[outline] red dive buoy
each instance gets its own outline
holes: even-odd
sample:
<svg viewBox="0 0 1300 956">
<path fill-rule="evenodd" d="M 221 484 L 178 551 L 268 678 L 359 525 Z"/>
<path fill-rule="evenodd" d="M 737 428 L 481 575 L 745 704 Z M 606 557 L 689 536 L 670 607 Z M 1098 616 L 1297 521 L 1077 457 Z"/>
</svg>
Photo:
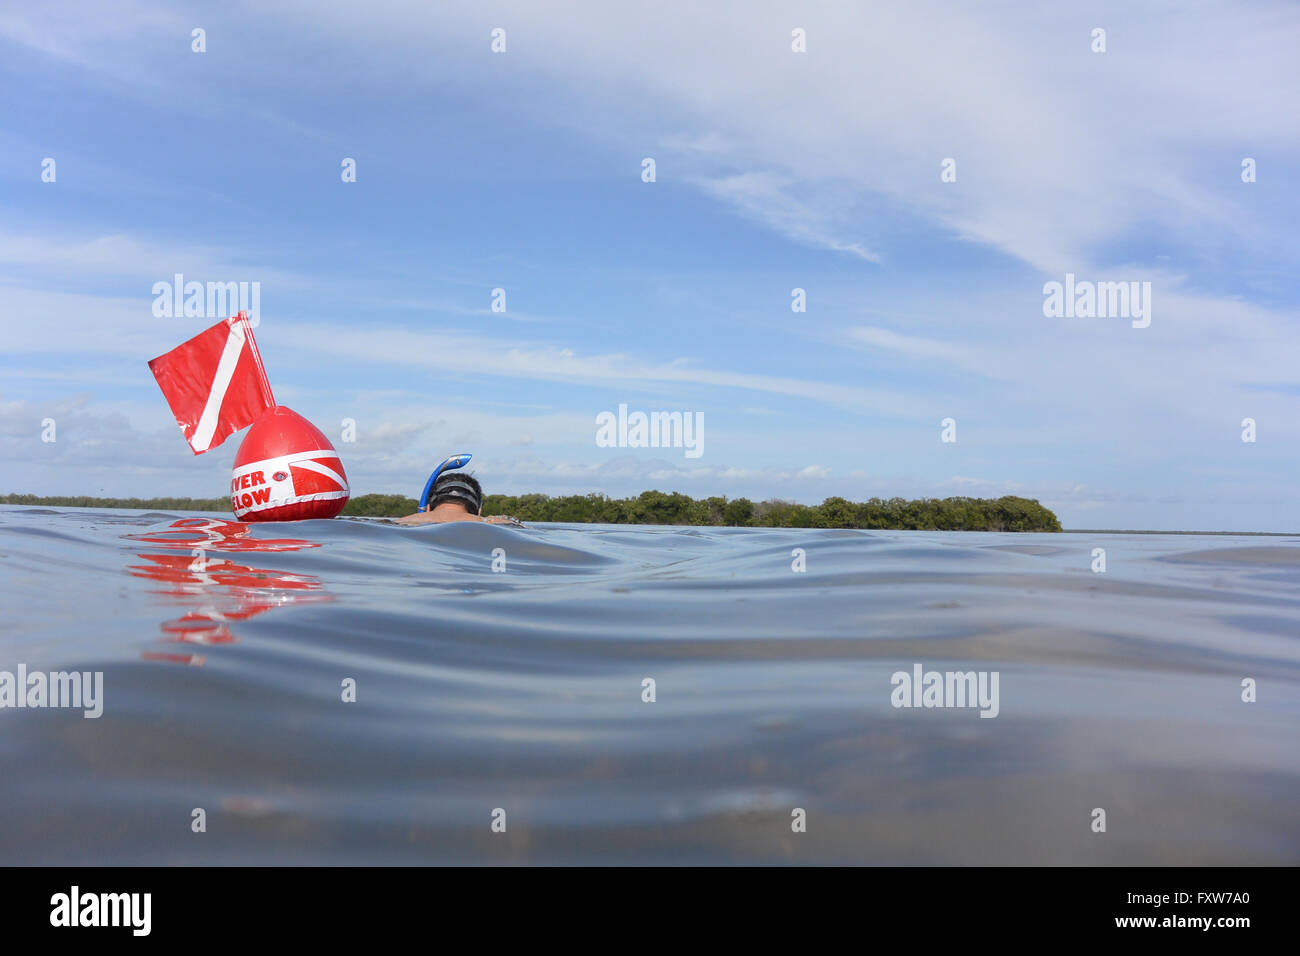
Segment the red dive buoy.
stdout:
<svg viewBox="0 0 1300 956">
<path fill-rule="evenodd" d="M 349 499 L 349 486 L 340 457 L 324 434 L 304 418 L 285 406 L 271 406 L 255 421 L 238 449 L 232 474 L 231 499 L 235 517 L 246 522 L 333 518 L 341 512 Z"/>
</svg>

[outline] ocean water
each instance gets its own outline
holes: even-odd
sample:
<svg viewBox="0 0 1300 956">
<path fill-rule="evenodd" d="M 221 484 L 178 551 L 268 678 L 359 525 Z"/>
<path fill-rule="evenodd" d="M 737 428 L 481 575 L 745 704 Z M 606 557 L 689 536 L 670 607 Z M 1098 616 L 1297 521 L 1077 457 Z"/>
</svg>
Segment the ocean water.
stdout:
<svg viewBox="0 0 1300 956">
<path fill-rule="evenodd" d="M 629 863 L 674 864 L 1300 864 L 1300 537 L 1003 534 L 539 525 L 523 529 L 471 524 L 403 528 L 377 519 L 250 525 L 194 514 L 0 507 L 0 672 L 102 671 L 101 717 L 76 708 L 0 708 L 0 864 Z M 931 671 L 997 675 L 996 707 L 898 707 L 895 676 Z M 1092 572 L 1096 547 L 1105 548 L 1106 572 Z"/>
</svg>

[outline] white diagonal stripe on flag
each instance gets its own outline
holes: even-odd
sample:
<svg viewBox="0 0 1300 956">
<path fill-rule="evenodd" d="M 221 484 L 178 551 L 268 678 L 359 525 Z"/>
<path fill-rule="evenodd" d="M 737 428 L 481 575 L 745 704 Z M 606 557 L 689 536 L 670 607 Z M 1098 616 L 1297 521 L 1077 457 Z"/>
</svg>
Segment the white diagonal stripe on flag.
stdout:
<svg viewBox="0 0 1300 956">
<path fill-rule="evenodd" d="M 333 470 L 317 461 L 308 459 L 309 460 L 295 460 L 290 462 L 291 467 L 301 468 L 312 471 L 330 478 L 336 482 L 342 489 L 347 489 L 347 483 L 343 477 Z"/>
<path fill-rule="evenodd" d="M 222 404 L 233 376 L 245 342 L 245 335 L 241 322 L 232 325 L 219 362 L 208 398 L 190 443 L 196 452 L 206 451 L 210 445 L 219 419 Z"/>
</svg>

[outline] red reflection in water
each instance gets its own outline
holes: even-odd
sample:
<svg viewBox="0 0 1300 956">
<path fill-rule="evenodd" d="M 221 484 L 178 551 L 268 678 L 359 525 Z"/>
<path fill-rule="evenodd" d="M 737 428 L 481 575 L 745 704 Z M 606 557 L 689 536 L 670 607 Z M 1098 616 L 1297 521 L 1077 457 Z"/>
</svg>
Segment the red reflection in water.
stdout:
<svg viewBox="0 0 1300 956">
<path fill-rule="evenodd" d="M 200 547 L 211 550 L 232 551 L 257 551 L 262 552 L 291 551 L 320 547 L 319 543 L 301 539 L 260 539 L 251 537 L 252 525 L 248 523 L 206 518 L 188 518 L 174 521 L 167 530 L 158 530 L 143 534 L 125 536 L 131 539 L 181 549 Z"/>
<path fill-rule="evenodd" d="M 177 663 L 198 666 L 202 666 L 206 660 L 206 656 L 194 654 L 173 654 L 158 652 L 141 652 L 141 658 L 145 660 L 162 662 Z"/>
<path fill-rule="evenodd" d="M 293 604 L 332 601 L 316 577 L 245 565 L 223 558 L 208 558 L 207 551 L 278 552 L 320 547 L 319 543 L 301 539 L 259 539 L 251 536 L 251 524 L 210 518 L 188 518 L 175 521 L 168 528 L 125 537 L 177 550 L 188 550 L 190 555 L 144 553 L 137 555 L 148 564 L 128 566 L 130 574 L 169 585 L 155 593 L 191 605 L 189 613 L 161 625 L 165 642 L 210 646 L 236 643 L 239 639 L 230 631 L 229 622 L 246 620 L 271 609 Z M 146 660 L 202 666 L 207 658 L 200 654 L 151 651 L 140 654 Z"/>
</svg>

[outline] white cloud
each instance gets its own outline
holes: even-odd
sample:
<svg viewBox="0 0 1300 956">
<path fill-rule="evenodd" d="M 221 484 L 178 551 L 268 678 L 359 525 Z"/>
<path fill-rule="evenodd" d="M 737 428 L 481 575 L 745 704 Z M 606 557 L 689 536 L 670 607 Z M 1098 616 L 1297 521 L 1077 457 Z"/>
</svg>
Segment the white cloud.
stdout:
<svg viewBox="0 0 1300 956">
<path fill-rule="evenodd" d="M 1189 148 L 1297 154 L 1297 129 L 1288 119 L 1300 93 L 1300 78 L 1290 64 L 1300 40 L 1300 14 L 1288 3 L 1186 3 L 1166 9 L 1115 2 L 1091 6 L 1085 23 L 1071 7 L 1027 3 L 959 6 L 934 1 L 878 6 L 818 2 L 801 6 L 796 17 L 809 34 L 809 53 L 789 52 L 790 6 L 778 0 L 747 3 L 742 18 L 727 6 L 665 1 L 648 18 L 643 9 L 576 0 L 562 11 L 521 0 L 480 7 L 415 9 L 394 0 L 358 6 L 340 1 L 286 6 L 286 18 L 372 51 L 367 59 L 387 82 L 398 58 L 419 85 L 492 83 L 518 97 L 521 110 L 613 144 L 654 143 L 669 151 L 680 171 L 781 232 L 869 257 L 878 253 L 869 242 L 823 231 L 850 204 L 883 197 L 1049 272 L 1088 265 L 1096 245 L 1153 225 L 1212 242 L 1243 228 L 1234 158 L 1206 186 L 1186 161 Z M 482 56 L 488 18 L 510 24 L 511 58 Z M 1110 51 L 1096 55 L 1089 50 L 1091 23 L 1108 24 Z M 442 57 L 411 59 L 426 33 L 442 36 Z M 958 159 L 958 183 L 940 184 L 939 163 L 946 156 Z M 1281 231 L 1274 237 L 1294 249 L 1294 238 Z"/>
<path fill-rule="evenodd" d="M 58 236 L 0 231 L 0 265 L 27 279 L 34 272 L 63 277 L 93 278 L 114 277 L 138 278 L 141 282 L 141 298 L 153 302 L 152 285 L 155 281 L 173 281 L 175 273 L 182 273 L 188 281 L 256 281 L 300 285 L 308 284 L 309 279 L 265 265 L 265 257 L 249 250 L 235 257 L 216 247 L 187 242 L 142 239 L 125 233 L 75 236 Z"/>
<path fill-rule="evenodd" d="M 703 367 L 682 361 L 658 362 L 624 354 L 581 355 L 571 348 L 545 343 L 483 339 L 479 336 L 368 327 L 364 329 L 336 328 L 323 335 L 319 326 L 308 328 L 280 322 L 276 331 L 298 341 L 301 352 L 333 355 L 353 361 L 403 365 L 471 374 L 593 385 L 635 383 L 665 387 L 675 384 L 746 390 L 811 400 L 858 413 L 885 410 L 914 410 L 915 399 L 896 392 L 859 386 L 845 385 Z"/>
<path fill-rule="evenodd" d="M 1230 157 L 1256 152 L 1295 158 L 1299 133 L 1290 118 L 1300 87 L 1292 62 L 1300 39 L 1300 14 L 1289 2 L 1198 3 L 1145 7 L 1118 1 L 1093 5 L 1085 22 L 1070 5 L 1012 4 L 961 5 L 928 0 L 885 6 L 823 2 L 801 5 L 796 18 L 809 35 L 807 54 L 790 53 L 791 8 L 781 0 L 754 0 L 739 17 L 729 6 L 665 0 L 653 12 L 591 0 L 573 0 L 561 10 L 525 0 L 478 5 L 413 6 L 401 0 L 376 0 L 361 6 L 342 0 L 290 0 L 273 9 L 256 8 L 268 37 L 285 31 L 349 53 L 346 74 L 298 69 L 252 38 L 222 52 L 236 73 L 247 64 L 319 92 L 336 85 L 402 82 L 421 89 L 482 88 L 486 79 L 534 119 L 571 127 L 622 149 L 639 141 L 681 161 L 680 173 L 788 236 L 870 259 L 880 253 L 870 241 L 838 227 L 843 209 L 880 196 L 1050 272 L 1088 265 L 1096 245 L 1154 225 L 1181 236 L 1216 241 L 1232 231 L 1296 247 L 1289 230 L 1264 238 L 1241 212 L 1234 157 L 1219 172 L 1188 167 L 1192 146 Z M 100 14 L 81 3 L 11 6 L 0 19 L 0 34 L 48 54 L 165 93 L 167 84 L 131 53 L 173 32 L 186 41 L 189 22 L 163 4 L 134 3 L 127 13 Z M 486 55 L 488 28 L 509 23 L 510 54 Z M 1091 24 L 1107 24 L 1109 52 L 1089 51 Z M 938 163 L 948 156 L 958 160 L 958 183 L 940 184 Z M 214 44 L 229 34 L 213 16 Z M 426 55 L 435 35 L 440 55 Z"/>
<path fill-rule="evenodd" d="M 872 263 L 880 263 L 880 256 L 864 247 L 861 243 L 844 237 L 853 230 L 850 225 L 834 222 L 830 213 L 800 201 L 794 195 L 794 184 L 789 178 L 762 172 L 746 172 L 713 178 L 693 177 L 692 181 L 713 196 L 730 204 L 740 213 L 773 229 L 798 242 L 847 254 Z"/>
</svg>

